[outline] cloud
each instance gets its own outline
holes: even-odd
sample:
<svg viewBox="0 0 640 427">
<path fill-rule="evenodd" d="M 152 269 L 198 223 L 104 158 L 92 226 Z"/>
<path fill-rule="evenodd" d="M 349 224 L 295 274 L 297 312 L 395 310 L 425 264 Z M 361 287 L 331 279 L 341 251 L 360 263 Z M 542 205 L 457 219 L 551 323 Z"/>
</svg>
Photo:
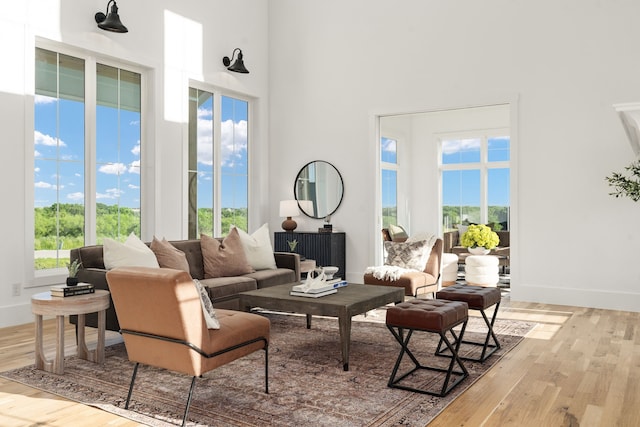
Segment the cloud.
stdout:
<svg viewBox="0 0 640 427">
<path fill-rule="evenodd" d="M 35 188 L 57 190 L 57 186 L 54 184 L 49 183 L 42 181 L 38 182 L 37 181 L 34 185 Z"/>
<path fill-rule="evenodd" d="M 471 139 L 466 139 L 444 140 L 442 143 L 442 151 L 444 155 L 448 155 L 466 151 L 472 151 L 479 150 L 480 146 L 480 139 L 475 138 Z"/>
<path fill-rule="evenodd" d="M 221 128 L 221 138 L 222 136 L 221 150 L 222 166 L 228 167 L 232 167 L 238 159 L 242 159 L 247 150 L 247 122 L 245 119 L 235 123 L 230 119 L 223 122 Z"/>
<path fill-rule="evenodd" d="M 83 200 L 84 198 L 84 193 L 80 192 L 75 192 L 67 195 L 67 198 L 71 200 L 77 201 L 78 200 Z"/>
<path fill-rule="evenodd" d="M 135 190 L 140 189 L 140 186 L 134 185 L 135 184 L 130 184 L 129 183 L 128 188 L 131 189 Z"/>
<path fill-rule="evenodd" d="M 395 153 L 397 151 L 396 144 L 396 140 L 385 138 L 383 138 L 382 143 L 382 151 Z"/>
<path fill-rule="evenodd" d="M 140 166 L 141 162 L 140 160 L 136 160 L 132 162 L 131 162 L 129 166 L 128 171 L 130 173 L 136 174 L 140 174 Z"/>
<path fill-rule="evenodd" d="M 114 163 L 112 164 L 108 164 L 101 166 L 98 170 L 103 173 L 108 174 L 115 175 L 124 173 L 127 169 L 127 167 L 122 163 Z"/>
<path fill-rule="evenodd" d="M 140 154 L 141 148 L 140 144 L 140 140 L 138 140 L 136 145 L 132 148 L 131 153 L 137 156 L 141 155 Z"/>
<path fill-rule="evenodd" d="M 61 147 L 65 147 L 67 145 L 61 140 L 59 140 L 51 136 L 44 134 L 37 130 L 34 130 L 34 141 L 35 145 L 53 146 L 54 147 L 58 145 Z"/>
<path fill-rule="evenodd" d="M 96 193 L 96 198 L 97 200 L 104 199 L 117 199 L 120 195 L 124 193 L 122 190 L 115 188 L 111 188 L 113 189 L 108 189 L 107 188 L 106 193 Z"/>
<path fill-rule="evenodd" d="M 210 166 L 213 164 L 213 137 L 212 135 L 213 131 L 212 114 L 211 110 L 199 108 L 198 111 L 197 136 L 197 155 L 198 163 Z"/>
<path fill-rule="evenodd" d="M 34 101 L 36 105 L 44 105 L 54 103 L 56 100 L 56 98 L 42 95 L 35 95 Z"/>
</svg>

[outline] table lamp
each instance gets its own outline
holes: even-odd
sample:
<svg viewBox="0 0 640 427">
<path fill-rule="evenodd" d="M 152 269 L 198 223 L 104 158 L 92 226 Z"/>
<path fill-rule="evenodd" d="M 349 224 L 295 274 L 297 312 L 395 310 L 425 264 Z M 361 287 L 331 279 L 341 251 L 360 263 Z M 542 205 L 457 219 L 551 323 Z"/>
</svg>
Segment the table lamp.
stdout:
<svg viewBox="0 0 640 427">
<path fill-rule="evenodd" d="M 286 218 L 281 225 L 284 230 L 291 232 L 297 227 L 297 223 L 291 218 L 295 216 L 299 216 L 300 212 L 298 206 L 297 200 L 284 200 L 280 202 L 279 216 L 282 217 L 286 217 Z"/>
</svg>

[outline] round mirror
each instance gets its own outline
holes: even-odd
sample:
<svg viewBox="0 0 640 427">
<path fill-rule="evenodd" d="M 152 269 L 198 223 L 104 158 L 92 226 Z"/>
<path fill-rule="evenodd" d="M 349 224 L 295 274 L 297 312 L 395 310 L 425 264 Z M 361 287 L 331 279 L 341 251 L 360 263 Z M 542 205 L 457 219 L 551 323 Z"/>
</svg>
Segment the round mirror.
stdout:
<svg viewBox="0 0 640 427">
<path fill-rule="evenodd" d="M 337 209 L 342 201 L 344 189 L 342 177 L 338 170 L 331 164 L 325 161 L 312 161 L 307 164 L 301 169 L 296 178 L 294 185 L 294 193 L 300 209 L 307 216 L 318 219 L 324 218 L 334 213 Z"/>
</svg>

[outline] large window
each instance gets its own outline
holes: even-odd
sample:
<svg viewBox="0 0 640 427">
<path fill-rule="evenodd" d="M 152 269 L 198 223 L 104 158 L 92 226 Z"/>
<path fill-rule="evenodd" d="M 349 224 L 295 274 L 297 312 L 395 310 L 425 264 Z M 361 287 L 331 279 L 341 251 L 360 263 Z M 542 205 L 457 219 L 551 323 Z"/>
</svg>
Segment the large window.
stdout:
<svg viewBox="0 0 640 427">
<path fill-rule="evenodd" d="M 122 240 L 132 231 L 140 236 L 141 200 L 140 177 L 141 130 L 141 74 L 98 63 L 95 58 L 68 55 L 36 47 L 35 65 L 34 148 L 34 265 L 36 270 L 63 268 L 69 260 L 69 249 L 91 243 L 101 243 L 104 236 Z M 88 129 L 86 122 L 95 123 L 95 127 Z"/>
<path fill-rule="evenodd" d="M 190 87 L 189 94 L 189 148 L 188 195 L 189 217 L 188 232 L 189 238 L 198 238 L 201 234 L 225 236 L 233 225 L 248 231 L 248 101 Z M 219 115 L 214 113 L 219 110 Z"/>
<path fill-rule="evenodd" d="M 495 230 L 509 230 L 510 196 L 509 164 L 510 158 L 510 139 L 505 130 L 499 133 L 479 132 L 474 135 L 460 137 L 452 136 L 441 139 L 441 161 L 442 203 L 442 221 L 444 231 L 455 229 L 458 224 L 482 223 L 488 224 Z"/>
<path fill-rule="evenodd" d="M 397 187 L 398 165 L 397 140 L 389 138 L 383 137 L 381 139 L 381 187 L 382 195 L 382 225 L 384 229 L 391 224 L 398 225 Z"/>
</svg>

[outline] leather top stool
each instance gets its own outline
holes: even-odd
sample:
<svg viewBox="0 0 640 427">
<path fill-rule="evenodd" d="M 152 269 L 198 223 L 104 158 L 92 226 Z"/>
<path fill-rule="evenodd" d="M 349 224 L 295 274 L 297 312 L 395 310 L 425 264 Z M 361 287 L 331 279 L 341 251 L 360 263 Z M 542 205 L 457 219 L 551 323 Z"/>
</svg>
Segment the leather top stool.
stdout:
<svg viewBox="0 0 640 427">
<path fill-rule="evenodd" d="M 453 301 L 461 301 L 466 302 L 470 310 L 479 310 L 487 326 L 488 330 L 484 342 L 460 341 L 464 344 L 482 346 L 482 351 L 479 357 L 475 358 L 469 357 L 461 357 L 462 359 L 467 360 L 483 362 L 501 346 L 493 330 L 493 327 L 501 300 L 501 293 L 499 289 L 490 287 L 474 286 L 462 284 L 457 284 L 441 290 L 437 294 L 437 298 Z M 485 310 L 495 305 L 495 309 L 491 321 L 487 317 Z M 438 355 L 447 352 L 448 348 L 442 348 L 442 341 L 438 347 Z M 489 344 L 491 338 L 494 344 Z"/>
<path fill-rule="evenodd" d="M 401 349 L 388 382 L 388 387 L 402 389 L 441 397 L 446 395 L 457 385 L 468 376 L 468 372 L 462 361 L 458 356 L 458 351 L 468 319 L 468 306 L 466 302 L 441 300 L 430 300 L 414 299 L 388 308 L 386 315 L 386 325 L 400 345 Z M 422 365 L 409 348 L 409 343 L 414 331 L 422 331 L 432 333 L 437 333 L 440 337 L 440 343 L 444 342 L 451 355 L 451 359 L 448 368 Z M 428 390 L 406 385 L 414 383 L 419 379 L 417 375 L 412 375 L 419 370 L 427 370 L 445 373 L 442 387 L 438 390 Z M 398 371 L 405 354 L 410 358 L 413 363 L 414 367 L 407 372 L 398 376 Z M 459 336 L 453 333 L 452 328 L 462 324 Z M 448 331 L 454 338 L 453 343 L 446 337 Z M 453 370 L 457 363 L 459 370 Z M 405 337 L 405 330 L 409 331 Z M 399 383 L 404 380 L 404 384 Z"/>
</svg>

